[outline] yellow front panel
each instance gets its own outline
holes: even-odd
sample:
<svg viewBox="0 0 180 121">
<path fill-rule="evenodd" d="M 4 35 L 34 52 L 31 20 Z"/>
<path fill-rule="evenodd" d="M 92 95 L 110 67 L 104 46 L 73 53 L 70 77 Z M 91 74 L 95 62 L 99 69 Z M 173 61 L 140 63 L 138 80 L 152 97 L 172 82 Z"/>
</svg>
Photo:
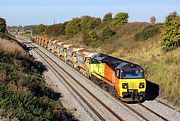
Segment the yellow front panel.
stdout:
<svg viewBox="0 0 180 121">
<path fill-rule="evenodd" d="M 127 92 L 128 89 L 133 90 L 138 90 L 138 94 L 140 92 L 145 92 L 146 88 L 146 80 L 144 79 L 120 79 L 119 82 L 120 82 L 119 85 L 120 92 L 120 96 L 122 96 L 122 92 Z M 126 89 L 122 88 L 122 84 L 125 83 L 129 84 L 128 85 L 128 88 Z M 144 83 L 144 88 L 139 88 L 140 83 Z"/>
</svg>

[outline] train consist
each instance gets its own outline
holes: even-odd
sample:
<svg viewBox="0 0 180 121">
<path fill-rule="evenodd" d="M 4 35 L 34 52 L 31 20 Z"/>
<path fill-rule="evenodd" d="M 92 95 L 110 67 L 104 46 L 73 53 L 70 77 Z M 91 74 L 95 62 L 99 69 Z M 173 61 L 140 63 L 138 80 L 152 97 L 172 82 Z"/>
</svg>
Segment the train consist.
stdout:
<svg viewBox="0 0 180 121">
<path fill-rule="evenodd" d="M 83 48 L 80 48 L 73 45 L 70 45 L 64 42 L 58 40 L 50 39 L 46 37 L 38 36 L 32 38 L 32 41 L 38 44 L 47 49 L 56 55 L 61 59 L 76 69 L 84 75 L 89 78 L 96 83 L 106 90 L 111 94 L 119 98 L 123 101 L 140 101 L 144 99 L 145 95 L 146 85 L 146 81 L 144 76 L 144 72 L 142 67 L 136 64 L 119 59 L 105 54 L 92 52 Z"/>
</svg>

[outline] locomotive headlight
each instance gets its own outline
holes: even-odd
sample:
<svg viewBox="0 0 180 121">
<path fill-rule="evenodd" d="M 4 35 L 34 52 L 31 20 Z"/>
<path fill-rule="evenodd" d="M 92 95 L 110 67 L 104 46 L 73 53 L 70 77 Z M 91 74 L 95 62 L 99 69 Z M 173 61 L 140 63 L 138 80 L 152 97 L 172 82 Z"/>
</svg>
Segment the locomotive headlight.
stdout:
<svg viewBox="0 0 180 121">
<path fill-rule="evenodd" d="M 142 81 L 139 85 L 139 88 L 144 88 L 144 83 Z"/>
<path fill-rule="evenodd" d="M 128 87 L 128 83 L 122 83 L 122 87 L 123 89 L 127 89 Z"/>
</svg>

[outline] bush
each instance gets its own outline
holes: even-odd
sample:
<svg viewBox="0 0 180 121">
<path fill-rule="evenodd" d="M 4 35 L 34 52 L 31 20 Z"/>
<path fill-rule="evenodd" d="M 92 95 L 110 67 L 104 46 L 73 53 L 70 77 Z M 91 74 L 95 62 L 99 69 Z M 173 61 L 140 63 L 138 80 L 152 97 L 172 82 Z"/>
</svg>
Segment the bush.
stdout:
<svg viewBox="0 0 180 121">
<path fill-rule="evenodd" d="M 101 37 L 102 42 L 103 41 L 110 38 L 116 34 L 116 31 L 107 26 L 103 29 Z"/>
<path fill-rule="evenodd" d="M 140 32 L 135 35 L 135 41 L 140 41 L 147 40 L 147 39 L 159 34 L 160 32 L 160 30 L 162 26 L 162 24 L 158 24 L 154 25 L 150 25 L 146 27 Z"/>
<path fill-rule="evenodd" d="M 87 46 L 91 46 L 92 45 L 96 42 L 97 42 L 99 37 L 98 36 L 96 32 L 94 31 L 87 31 L 87 30 L 83 32 L 82 39 L 82 43 Z"/>
<path fill-rule="evenodd" d="M 37 24 L 33 30 L 33 34 L 43 34 L 46 28 L 46 26 L 42 24 L 39 24 L 38 26 Z"/>
<path fill-rule="evenodd" d="M 65 28 L 64 24 L 56 24 L 52 26 L 52 34 L 53 36 L 64 35 L 65 33 Z"/>
<path fill-rule="evenodd" d="M 0 32 L 4 33 L 7 32 L 6 27 L 6 23 L 5 19 L 1 18 L 0 19 Z"/>
<path fill-rule="evenodd" d="M 73 36 L 74 35 L 81 31 L 81 27 L 82 19 L 78 18 L 74 18 L 74 19 L 68 22 L 65 29 L 65 34 L 69 36 Z"/>
<path fill-rule="evenodd" d="M 81 29 L 82 31 L 85 30 L 91 30 L 95 28 L 96 27 L 101 24 L 101 19 L 99 18 L 92 17 L 88 16 L 84 16 L 80 18 L 82 19 L 81 25 Z"/>
<path fill-rule="evenodd" d="M 11 41 L 6 41 L 2 40 L 4 41 L 0 41 L 0 107 L 1 113 L 0 118 L 2 117 L 1 116 L 10 118 L 10 119 L 15 117 L 19 119 L 21 121 L 28 120 L 26 121 L 33 120 L 63 120 L 66 113 L 66 112 L 62 106 L 58 101 L 56 101 L 59 97 L 60 95 L 50 88 L 46 86 L 45 82 L 41 77 L 41 75 L 44 70 L 45 72 L 45 67 L 42 72 L 42 69 L 43 66 L 42 63 L 34 61 L 33 58 L 24 58 L 24 57 L 22 53 L 28 54 L 16 43 L 11 43 Z"/>
<path fill-rule="evenodd" d="M 112 21 L 113 20 L 112 15 L 112 13 L 109 13 L 105 14 L 102 21 L 104 22 L 102 23 L 108 23 Z"/>
<path fill-rule="evenodd" d="M 166 18 L 164 25 L 161 30 L 160 37 L 161 38 L 159 38 L 162 43 L 162 45 L 163 49 L 167 50 L 172 49 L 176 47 L 180 47 L 180 30 L 179 32 L 180 28 L 180 16 L 178 16 L 176 12 L 172 12 L 174 13 L 169 14 Z"/>
<path fill-rule="evenodd" d="M 117 13 L 114 19 L 114 22 L 118 25 L 122 25 L 128 22 L 128 17 L 129 19 L 128 13 Z"/>
</svg>

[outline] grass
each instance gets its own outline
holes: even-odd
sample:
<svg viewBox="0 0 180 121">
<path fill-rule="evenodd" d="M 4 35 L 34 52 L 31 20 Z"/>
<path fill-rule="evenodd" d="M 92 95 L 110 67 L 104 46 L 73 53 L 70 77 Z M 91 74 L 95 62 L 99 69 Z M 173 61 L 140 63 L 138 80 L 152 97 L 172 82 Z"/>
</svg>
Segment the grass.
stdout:
<svg viewBox="0 0 180 121">
<path fill-rule="evenodd" d="M 23 33 L 22 35 L 27 37 L 31 37 L 31 33 Z"/>
<path fill-rule="evenodd" d="M 33 120 L 64 120 L 64 115 L 68 115 L 69 120 L 74 120 L 73 116 L 64 108 L 59 100 L 60 94 L 57 93 L 52 89 L 48 87 L 42 77 L 42 73 L 46 70 L 45 66 L 40 62 L 36 61 L 24 50 L 23 50 L 21 46 L 14 42 L 7 40 L 0 40 L 0 120 L 9 117 L 7 118 L 13 119 L 17 119 L 21 121 L 28 120 L 26 121 Z"/>
<path fill-rule="evenodd" d="M 1 51 L 5 54 L 14 54 L 22 58 L 26 59 L 30 56 L 29 55 L 26 51 L 23 50 L 21 46 L 19 46 L 16 42 L 10 41 L 4 39 L 0 39 L 0 47 Z"/>
</svg>

